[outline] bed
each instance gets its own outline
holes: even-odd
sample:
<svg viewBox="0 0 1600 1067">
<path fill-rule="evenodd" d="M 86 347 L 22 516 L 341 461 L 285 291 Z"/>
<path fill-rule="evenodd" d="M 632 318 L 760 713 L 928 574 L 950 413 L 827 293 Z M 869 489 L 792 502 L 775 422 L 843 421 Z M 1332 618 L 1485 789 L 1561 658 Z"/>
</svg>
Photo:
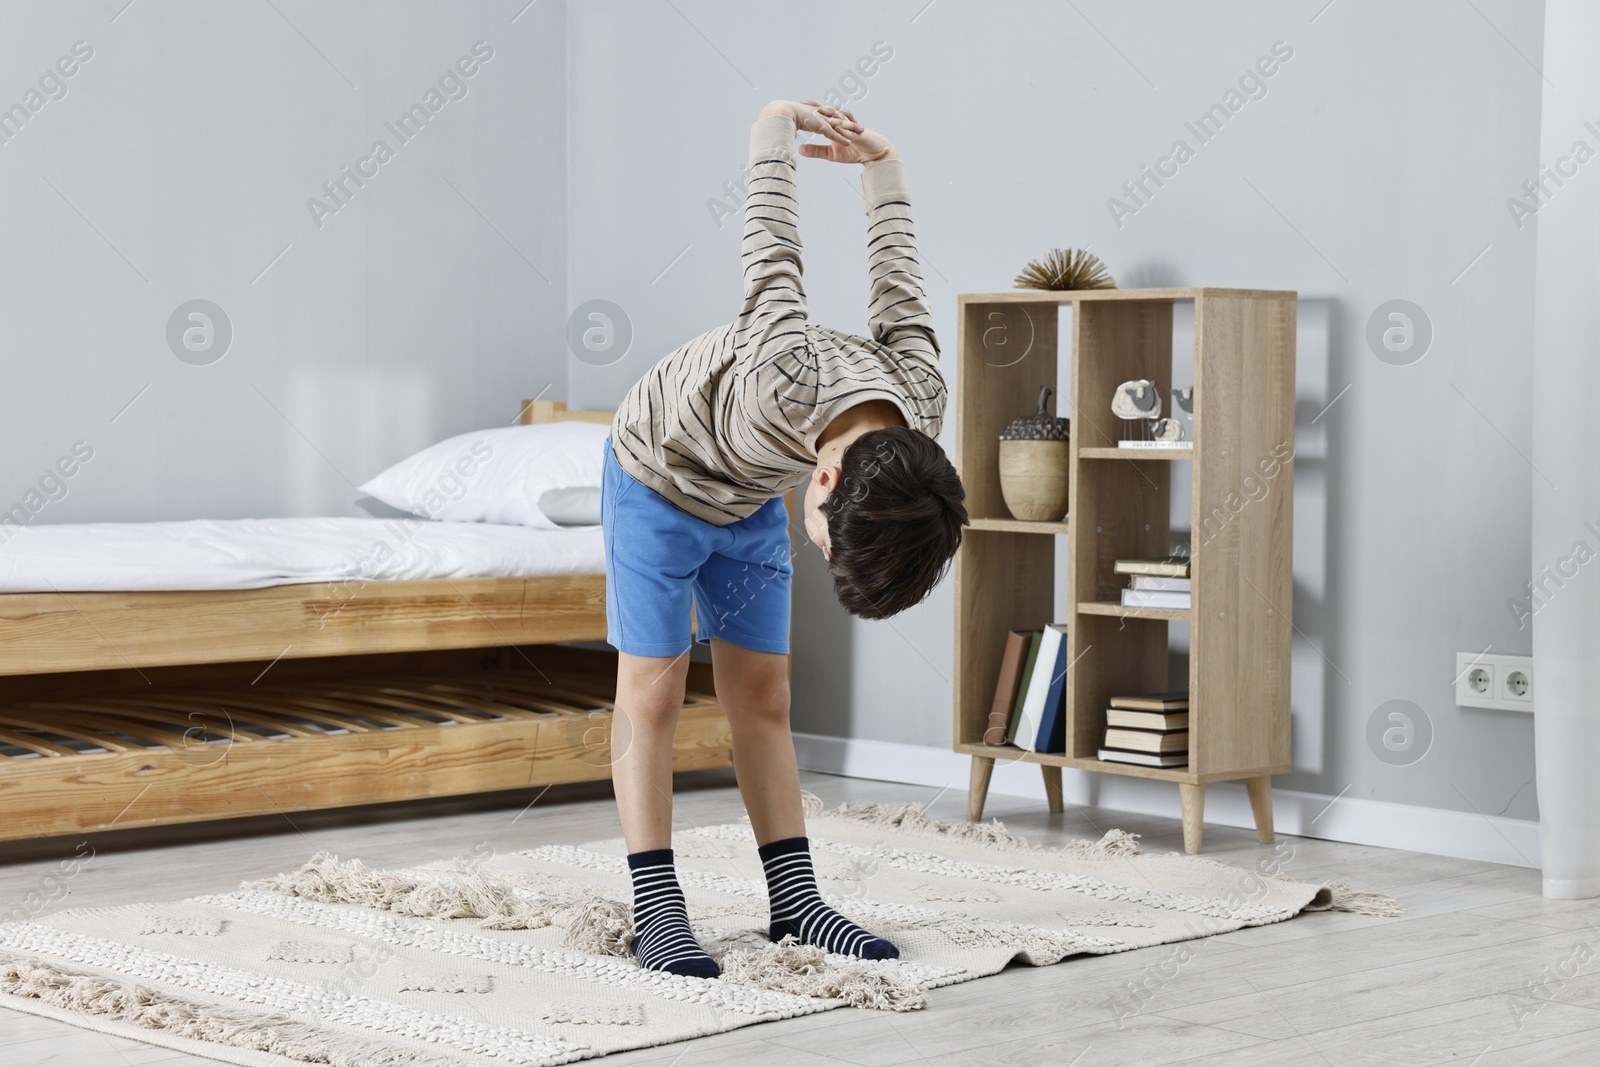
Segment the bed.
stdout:
<svg viewBox="0 0 1600 1067">
<path fill-rule="evenodd" d="M 450 522 L 394 525 L 390 519 L 300 519 L 59 527 L 46 538 L 30 527 L 27 565 L 0 569 L 0 611 L 0 841 L 606 779 L 615 663 L 608 651 L 571 646 L 605 637 L 603 560 L 598 528 L 543 531 Z M 704 666 L 695 664 L 675 742 L 675 771 L 731 764 L 730 733 Z M 349 576 L 335 562 L 386 530 L 410 549 L 390 571 Z M 608 412 L 568 411 L 562 402 L 523 403 L 521 423 L 610 422 Z M 87 549 L 110 539 L 122 550 L 96 556 Z"/>
<path fill-rule="evenodd" d="M 297 584 L 360 585 L 365 582 L 530 577 L 601 573 L 604 568 L 602 540 L 598 525 L 548 530 L 484 522 L 316 517 L 158 522 L 63 524 L 25 527 L 13 535 L 0 556 L 0 594 L 238 590 Z"/>
</svg>

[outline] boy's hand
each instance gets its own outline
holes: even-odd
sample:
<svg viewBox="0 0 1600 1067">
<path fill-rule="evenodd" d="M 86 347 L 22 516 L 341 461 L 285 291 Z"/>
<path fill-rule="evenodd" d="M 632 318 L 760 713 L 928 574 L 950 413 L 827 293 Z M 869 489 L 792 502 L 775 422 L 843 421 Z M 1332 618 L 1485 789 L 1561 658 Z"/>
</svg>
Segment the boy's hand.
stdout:
<svg viewBox="0 0 1600 1067">
<path fill-rule="evenodd" d="M 851 112 L 822 105 L 816 101 L 774 100 L 763 108 L 761 117 L 781 115 L 791 118 L 799 130 L 820 134 L 828 138 L 828 144 L 802 144 L 800 148 L 801 155 L 842 163 L 868 163 L 887 158 L 898 158 L 894 147 L 883 136 L 860 125 Z"/>
<path fill-rule="evenodd" d="M 821 115 L 819 106 L 812 102 L 801 102 L 786 100 L 773 100 L 761 110 L 760 117 L 783 116 L 791 119 L 798 130 L 821 134 L 843 147 L 849 143 L 847 137 L 838 127 L 834 119 Z"/>
<path fill-rule="evenodd" d="M 858 163 L 865 164 L 898 157 L 896 149 L 883 135 L 867 128 L 858 122 L 852 112 L 819 104 L 815 101 L 803 101 L 803 105 L 816 108 L 815 113 L 833 132 L 824 131 L 831 141 L 827 144 L 802 144 L 799 149 L 802 155 L 838 163 Z"/>
</svg>

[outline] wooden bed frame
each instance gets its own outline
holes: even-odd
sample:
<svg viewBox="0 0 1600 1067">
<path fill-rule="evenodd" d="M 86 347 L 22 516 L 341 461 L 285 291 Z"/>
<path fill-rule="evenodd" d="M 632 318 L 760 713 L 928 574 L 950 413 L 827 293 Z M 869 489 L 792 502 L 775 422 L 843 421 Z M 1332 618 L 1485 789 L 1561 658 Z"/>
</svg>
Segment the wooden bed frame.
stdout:
<svg viewBox="0 0 1600 1067">
<path fill-rule="evenodd" d="M 556 644 L 603 641 L 606 632 L 603 573 L 560 576 L 302 584 L 251 590 L 0 594 L 0 742 L 11 754 L 0 753 L 0 841 L 506 789 L 607 778 L 615 655 Z M 730 728 L 711 691 L 709 665 L 694 664 L 674 746 L 675 771 L 731 765 Z M 525 401 L 522 424 L 575 420 L 610 423 L 609 412 L 568 411 L 562 402 Z"/>
</svg>

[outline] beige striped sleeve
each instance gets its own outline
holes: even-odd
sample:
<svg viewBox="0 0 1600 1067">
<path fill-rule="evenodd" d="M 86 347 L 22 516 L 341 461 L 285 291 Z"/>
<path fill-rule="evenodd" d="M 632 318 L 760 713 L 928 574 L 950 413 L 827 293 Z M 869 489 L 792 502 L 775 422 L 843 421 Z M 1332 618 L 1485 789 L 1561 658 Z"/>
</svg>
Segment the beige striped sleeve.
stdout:
<svg viewBox="0 0 1600 1067">
<path fill-rule="evenodd" d="M 801 244 L 798 228 L 798 203 L 796 177 L 795 123 L 788 117 L 774 116 L 758 120 L 751 129 L 748 184 L 742 252 L 744 299 L 736 329 L 742 356 L 754 356 L 761 361 L 804 344 L 807 307 L 802 281 Z"/>
<path fill-rule="evenodd" d="M 891 159 L 865 165 L 861 178 L 862 192 L 868 222 L 869 324 L 872 338 L 902 356 L 937 361 L 939 350 L 932 326 L 931 311 L 927 303 L 904 169 L 900 159 Z"/>
</svg>

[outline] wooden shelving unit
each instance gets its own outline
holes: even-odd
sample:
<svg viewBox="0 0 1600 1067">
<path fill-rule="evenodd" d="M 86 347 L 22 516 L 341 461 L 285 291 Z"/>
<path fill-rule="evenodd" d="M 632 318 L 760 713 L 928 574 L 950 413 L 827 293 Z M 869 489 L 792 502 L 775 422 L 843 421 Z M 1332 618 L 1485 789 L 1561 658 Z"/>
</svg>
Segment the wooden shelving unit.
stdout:
<svg viewBox="0 0 1600 1067">
<path fill-rule="evenodd" d="M 1039 763 L 1052 811 L 1061 811 L 1061 767 L 1171 781 L 1179 784 L 1186 852 L 1200 851 L 1205 783 L 1245 779 L 1261 841 L 1272 841 L 1270 775 L 1288 772 L 1296 293 L 1288 291 L 1194 288 L 962 294 L 958 306 L 957 460 L 973 522 L 955 560 L 954 749 L 973 757 L 968 818 L 979 819 L 996 759 Z M 1031 412 L 1041 383 L 1057 387 L 1058 323 L 1062 304 L 1072 305 L 1069 360 L 1072 431 L 1069 514 L 1057 523 L 1012 520 L 999 492 L 997 432 L 1014 416 Z M 1008 629 L 1038 629 L 1050 622 L 1067 622 L 1066 752 L 1036 753 L 982 742 Z M 1163 770 L 1098 760 L 1110 696 L 1168 689 L 1168 627 L 1175 621 L 1189 624 L 1190 765 Z M 1170 407 L 1174 305 L 1194 304 L 1194 444 L 1186 449 L 1118 449 L 1123 426 L 1108 408 L 1113 389 L 1123 380 L 1152 378 Z M 1192 464 L 1192 609 L 1124 609 L 1115 559 L 1167 555 L 1173 549 L 1171 473 L 1177 462 Z M 1053 598 L 1056 536 L 1069 537 L 1067 604 L 1058 611 Z"/>
</svg>

